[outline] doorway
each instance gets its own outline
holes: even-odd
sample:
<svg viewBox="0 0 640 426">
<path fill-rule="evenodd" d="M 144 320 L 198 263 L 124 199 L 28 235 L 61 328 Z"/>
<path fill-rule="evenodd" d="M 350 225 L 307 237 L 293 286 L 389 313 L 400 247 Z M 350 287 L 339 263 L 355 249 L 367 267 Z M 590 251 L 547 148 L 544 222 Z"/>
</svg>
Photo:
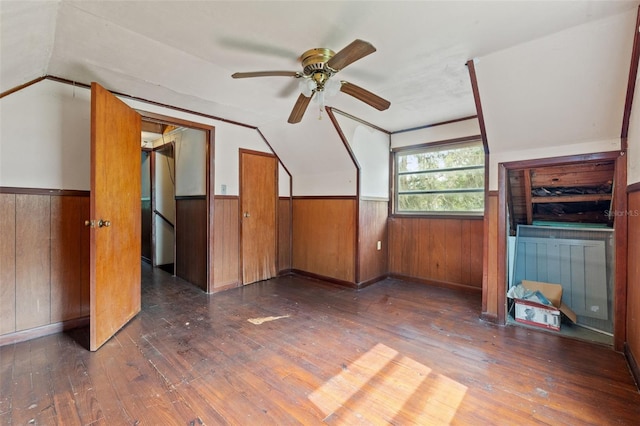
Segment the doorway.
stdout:
<svg viewBox="0 0 640 426">
<path fill-rule="evenodd" d="M 205 291 L 209 290 L 210 275 L 208 270 L 209 248 L 207 242 L 212 228 L 209 223 L 210 201 L 209 190 L 212 173 L 211 154 L 212 127 L 141 112 L 142 118 L 142 171 L 143 175 L 142 214 L 142 229 L 143 249 L 148 241 L 149 251 L 141 253 L 143 261 L 147 258 L 153 267 L 162 269 L 195 285 Z M 147 194 L 144 183 L 145 179 L 149 182 Z M 145 162 L 149 162 L 149 166 L 145 167 Z"/>
</svg>

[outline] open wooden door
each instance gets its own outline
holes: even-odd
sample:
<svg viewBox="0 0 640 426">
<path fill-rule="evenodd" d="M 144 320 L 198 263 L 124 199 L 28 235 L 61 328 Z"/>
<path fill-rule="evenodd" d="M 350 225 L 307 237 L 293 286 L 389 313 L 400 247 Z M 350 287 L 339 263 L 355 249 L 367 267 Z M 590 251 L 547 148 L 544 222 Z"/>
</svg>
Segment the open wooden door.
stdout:
<svg viewBox="0 0 640 426">
<path fill-rule="evenodd" d="M 91 227 L 90 235 L 90 350 L 94 352 L 141 310 L 141 267 L 140 263 L 141 243 L 141 174 L 140 151 L 141 119 L 137 113 L 98 84 L 92 82 L 91 119 L 91 183 L 90 220 L 86 225 Z"/>
<path fill-rule="evenodd" d="M 240 189 L 241 219 L 242 270 L 243 284 L 247 284 L 271 278 L 276 275 L 277 245 L 276 247 L 277 225 L 276 215 L 278 194 L 277 179 L 278 165 L 275 156 L 265 153 L 240 150 L 240 161 L 241 185 Z"/>
</svg>

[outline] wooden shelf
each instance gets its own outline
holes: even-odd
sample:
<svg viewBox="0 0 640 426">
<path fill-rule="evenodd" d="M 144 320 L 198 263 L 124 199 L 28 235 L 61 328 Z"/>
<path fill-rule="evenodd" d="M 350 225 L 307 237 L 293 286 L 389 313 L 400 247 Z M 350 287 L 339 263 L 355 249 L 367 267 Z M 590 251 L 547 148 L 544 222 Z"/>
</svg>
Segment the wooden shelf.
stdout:
<svg viewBox="0 0 640 426">
<path fill-rule="evenodd" d="M 612 195 L 610 194 L 579 194 L 577 195 L 555 196 L 535 197 L 531 197 L 531 203 L 535 204 L 548 203 L 557 203 L 580 202 L 584 202 L 611 201 Z"/>
</svg>

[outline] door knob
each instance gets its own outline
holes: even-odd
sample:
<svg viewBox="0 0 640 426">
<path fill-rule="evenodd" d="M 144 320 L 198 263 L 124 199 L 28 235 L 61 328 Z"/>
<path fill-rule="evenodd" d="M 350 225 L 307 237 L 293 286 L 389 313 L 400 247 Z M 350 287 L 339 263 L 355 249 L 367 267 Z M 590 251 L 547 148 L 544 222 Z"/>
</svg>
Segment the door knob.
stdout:
<svg viewBox="0 0 640 426">
<path fill-rule="evenodd" d="M 248 212 L 244 212 L 243 216 L 246 218 L 250 217 L 250 214 Z"/>
<path fill-rule="evenodd" d="M 86 227 L 90 227 L 91 228 L 95 227 L 95 221 L 91 220 L 85 220 L 85 222 L 84 223 Z"/>
</svg>

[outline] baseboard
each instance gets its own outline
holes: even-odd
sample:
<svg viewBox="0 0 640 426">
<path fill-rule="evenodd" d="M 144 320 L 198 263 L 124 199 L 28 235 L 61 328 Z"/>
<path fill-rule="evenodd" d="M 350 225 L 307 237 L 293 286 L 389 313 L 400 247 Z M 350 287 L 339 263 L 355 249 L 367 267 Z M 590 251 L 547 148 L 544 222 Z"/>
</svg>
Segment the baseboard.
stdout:
<svg viewBox="0 0 640 426">
<path fill-rule="evenodd" d="M 215 286 L 209 294 L 219 293 L 220 292 L 234 288 L 236 288 L 242 286 L 242 282 L 238 281 L 228 283 L 217 286 Z"/>
<path fill-rule="evenodd" d="M 357 284 L 357 288 L 360 289 L 364 288 L 383 280 L 389 277 L 386 273 L 385 275 L 379 276 L 372 279 L 361 282 Z"/>
<path fill-rule="evenodd" d="M 351 282 L 321 275 L 300 270 L 295 269 L 291 269 L 291 273 L 296 275 L 300 275 L 309 278 L 323 281 L 338 285 L 344 287 L 353 289 L 357 289 L 360 287 L 355 283 Z"/>
<path fill-rule="evenodd" d="M 392 278 L 410 282 L 412 282 L 429 285 L 437 287 L 480 293 L 482 292 L 482 288 L 461 284 L 433 280 L 429 280 L 398 274 L 387 274 L 379 276 L 369 280 L 358 283 L 351 282 L 296 269 L 282 270 L 278 275 L 281 276 L 293 274 L 324 281 L 357 290 L 364 288 L 387 278 Z"/>
<path fill-rule="evenodd" d="M 282 269 L 284 270 L 280 270 L 277 274 L 278 277 L 285 276 L 293 275 L 294 274 L 292 269 Z"/>
<path fill-rule="evenodd" d="M 0 346 L 17 343 L 49 335 L 76 328 L 87 326 L 89 325 L 89 316 L 69 320 L 55 323 L 20 331 L 2 335 L 0 335 Z"/>
<path fill-rule="evenodd" d="M 625 341 L 624 348 L 624 353 L 629 366 L 631 372 L 636 384 L 636 386 L 640 392 L 640 367 L 637 362 L 631 350 Z"/>
<path fill-rule="evenodd" d="M 498 322 L 498 317 L 496 314 L 492 314 L 486 313 L 482 312 L 484 313 L 481 313 L 480 318 L 482 321 L 490 322 L 489 323 L 501 325 L 500 324 L 499 320 Z"/>
<path fill-rule="evenodd" d="M 438 287 L 464 291 L 481 293 L 483 288 L 462 284 L 442 281 L 425 279 L 398 274 L 389 274 L 389 277 L 392 278 L 410 282 L 413 282 Z"/>
</svg>

